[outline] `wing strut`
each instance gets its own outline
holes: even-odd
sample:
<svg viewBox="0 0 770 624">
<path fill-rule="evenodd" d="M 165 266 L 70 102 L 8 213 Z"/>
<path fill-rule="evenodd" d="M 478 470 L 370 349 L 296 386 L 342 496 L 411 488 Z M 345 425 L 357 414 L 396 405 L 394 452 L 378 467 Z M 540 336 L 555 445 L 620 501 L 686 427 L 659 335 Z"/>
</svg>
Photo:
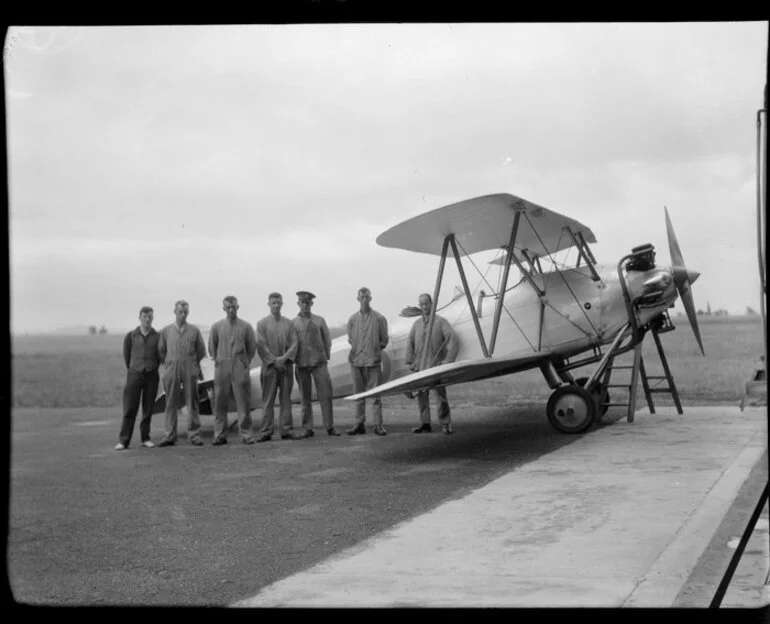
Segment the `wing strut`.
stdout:
<svg viewBox="0 0 770 624">
<path fill-rule="evenodd" d="M 563 281 L 565 285 L 570 292 L 573 298 L 578 305 L 580 310 L 596 336 L 600 335 L 598 331 L 591 321 L 584 308 L 580 305 L 577 297 L 561 271 L 556 271 Z M 525 213 L 525 217 L 532 228 L 533 232 L 537 236 L 544 248 L 546 247 L 537 231 L 531 223 L 528 216 Z M 548 255 L 551 262 L 555 265 L 552 254 L 549 251 Z M 545 294 L 541 293 L 541 297 Z M 541 330 L 542 332 L 542 325 Z"/>
<path fill-rule="evenodd" d="M 432 302 L 427 333 L 423 345 L 420 361 L 420 370 L 424 370 L 427 366 L 427 362 L 429 351 L 429 346 L 432 336 L 432 331 L 435 319 L 438 299 L 445 266 L 446 257 L 449 245 L 449 241 L 451 234 L 444 238 L 438 272 Z"/>
<path fill-rule="evenodd" d="M 510 261 L 505 263 L 501 287 L 499 290 L 493 323 L 492 333 L 490 340 L 489 352 L 493 355 L 496 342 L 503 304 L 508 281 L 510 266 Z M 509 243 L 507 249 L 507 259 L 514 258 L 514 246 L 517 234 L 521 212 L 517 210 L 514 217 Z"/>
<path fill-rule="evenodd" d="M 476 309 L 473 302 L 461 260 L 453 234 L 449 234 L 446 238 L 449 242 L 451 246 L 453 254 L 455 258 L 462 283 L 468 302 L 471 313 L 484 357 L 490 357 L 490 352 L 487 348 L 480 325 Z M 517 211 L 514 223 L 518 222 L 519 213 Z M 507 276 L 507 265 L 506 267 L 506 278 Z M 432 336 L 429 332 L 428 336 Z"/>
<path fill-rule="evenodd" d="M 536 265 L 534 263 L 533 259 L 528 255 L 527 250 L 523 249 L 521 251 L 522 256 L 525 258 L 529 265 L 533 274 L 534 274 L 538 273 Z"/>
<path fill-rule="evenodd" d="M 545 303 L 541 296 L 540 301 L 539 319 L 538 340 L 538 351 L 542 350 L 543 331 L 544 323 Z"/>
<path fill-rule="evenodd" d="M 591 272 L 593 281 L 600 281 L 600 277 L 595 269 L 594 264 L 590 259 L 584 248 L 579 242 L 569 226 L 566 226 L 565 229 L 571 238 L 575 246 L 578 250 L 578 257 L 577 264 L 579 265 L 581 257 L 585 260 L 586 264 Z"/>
<path fill-rule="evenodd" d="M 578 231 L 577 237 L 580 242 L 582 247 L 593 264 L 596 264 L 596 261 L 584 237 L 582 232 Z"/>
<path fill-rule="evenodd" d="M 510 256 L 511 260 L 515 263 L 523 275 L 530 285 L 541 298 L 545 294 L 537 285 L 534 281 L 531 275 L 523 266 L 516 256 Z"/>
</svg>

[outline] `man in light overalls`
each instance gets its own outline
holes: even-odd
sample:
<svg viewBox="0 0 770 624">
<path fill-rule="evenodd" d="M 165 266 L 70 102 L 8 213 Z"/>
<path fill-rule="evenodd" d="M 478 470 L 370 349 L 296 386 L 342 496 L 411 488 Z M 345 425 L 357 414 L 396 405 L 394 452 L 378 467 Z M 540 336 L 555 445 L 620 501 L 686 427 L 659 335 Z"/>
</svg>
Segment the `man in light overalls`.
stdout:
<svg viewBox="0 0 770 624">
<path fill-rule="evenodd" d="M 158 446 L 162 447 L 175 445 L 177 437 L 177 411 L 185 405 L 188 411 L 188 436 L 190 443 L 196 446 L 202 446 L 200 435 L 201 424 L 198 408 L 198 397 L 197 386 L 200 370 L 200 361 L 206 356 L 206 348 L 200 331 L 197 327 L 186 322 L 189 311 L 189 304 L 183 300 L 175 302 L 174 314 L 176 318 L 175 322 L 161 329 L 158 345 L 158 353 L 161 366 L 161 378 L 166 396 L 165 425 L 165 436 Z"/>
<path fill-rule="evenodd" d="M 237 297 L 228 296 L 223 299 L 223 309 L 226 314 L 226 318 L 216 322 L 211 329 L 209 337 L 209 353 L 215 361 L 214 388 L 214 402 L 215 426 L 213 446 L 227 444 L 227 413 L 231 392 L 234 396 L 238 417 L 240 436 L 243 443 L 253 445 L 252 421 L 250 413 L 251 394 L 250 373 L 250 363 L 256 351 L 256 338 L 253 326 L 236 316 L 239 308 Z"/>
<path fill-rule="evenodd" d="M 418 301 L 422 316 L 414 322 L 409 334 L 406 345 L 405 362 L 413 372 L 423 370 L 446 363 L 455 361 L 459 348 L 453 329 L 446 319 L 436 314 L 430 337 L 428 334 L 429 321 L 433 304 L 431 294 L 424 293 L 419 296 Z M 451 423 L 451 414 L 445 387 L 439 386 L 433 389 L 439 402 L 438 419 L 444 434 L 453 434 L 454 430 Z M 432 432 L 428 389 L 417 394 L 421 422 L 411 430 L 415 433 Z"/>
</svg>

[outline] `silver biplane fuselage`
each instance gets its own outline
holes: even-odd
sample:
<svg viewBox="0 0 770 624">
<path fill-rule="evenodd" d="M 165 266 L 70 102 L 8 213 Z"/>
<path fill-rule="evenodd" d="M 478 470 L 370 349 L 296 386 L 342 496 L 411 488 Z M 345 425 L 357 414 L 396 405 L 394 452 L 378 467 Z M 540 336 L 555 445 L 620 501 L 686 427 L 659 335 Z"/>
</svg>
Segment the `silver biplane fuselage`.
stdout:
<svg viewBox="0 0 770 624">
<path fill-rule="evenodd" d="M 524 278 L 506 292 L 505 307 L 508 312 L 501 315 L 496 352 L 505 354 L 530 353 L 548 350 L 557 358 L 568 357 L 589 350 L 598 345 L 609 344 L 629 319 L 616 266 L 596 265 L 601 281 L 594 281 L 588 267 L 582 267 L 534 275 L 533 279 L 546 293 L 544 306 L 541 299 Z M 481 358 L 483 354 L 467 301 L 463 295 L 436 311 L 452 325 L 459 345 L 457 361 Z M 672 305 L 677 296 L 669 267 L 657 267 L 651 270 L 632 274 L 629 281 L 630 291 L 638 297 L 650 289 L 643 286 L 651 280 L 667 284 L 659 294 L 658 302 L 639 311 L 640 324 L 645 325 Z M 389 319 L 390 341 L 384 353 L 382 382 L 398 379 L 411 372 L 405 363 L 406 341 L 416 317 Z M 336 397 L 348 396 L 354 391 L 348 359 L 349 347 L 346 335 L 332 340 L 331 357 L 328 365 Z M 476 299 L 480 304 L 479 322 L 483 333 L 487 338 L 491 334 L 497 295 L 485 295 Z M 262 406 L 260 376 L 261 368 L 251 369 L 253 410 Z M 300 401 L 295 383 L 292 400 Z M 545 308 L 540 331 L 541 307 Z"/>
</svg>

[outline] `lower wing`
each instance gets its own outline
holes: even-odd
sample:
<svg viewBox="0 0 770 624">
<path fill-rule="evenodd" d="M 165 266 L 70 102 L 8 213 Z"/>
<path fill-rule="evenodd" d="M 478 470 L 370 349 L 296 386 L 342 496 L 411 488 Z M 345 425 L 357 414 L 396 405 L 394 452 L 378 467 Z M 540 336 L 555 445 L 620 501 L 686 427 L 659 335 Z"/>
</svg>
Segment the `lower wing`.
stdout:
<svg viewBox="0 0 770 624">
<path fill-rule="evenodd" d="M 409 392 L 417 392 L 436 387 L 486 379 L 522 371 L 537 367 L 549 359 L 553 353 L 549 351 L 541 351 L 534 353 L 530 352 L 511 356 L 482 358 L 474 360 L 463 360 L 445 364 L 414 373 L 386 383 L 364 392 L 348 396 L 345 400 L 355 400 L 379 396 L 385 396 Z"/>
</svg>

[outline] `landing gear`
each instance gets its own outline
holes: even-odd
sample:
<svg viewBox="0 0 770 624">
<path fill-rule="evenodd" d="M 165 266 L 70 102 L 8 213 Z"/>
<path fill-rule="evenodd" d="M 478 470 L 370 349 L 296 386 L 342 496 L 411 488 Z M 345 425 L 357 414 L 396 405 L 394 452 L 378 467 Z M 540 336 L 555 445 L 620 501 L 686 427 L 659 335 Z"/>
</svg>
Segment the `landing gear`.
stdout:
<svg viewBox="0 0 770 624">
<path fill-rule="evenodd" d="M 547 417 L 551 425 L 560 432 L 571 434 L 578 434 L 588 430 L 595 422 L 598 410 L 595 398 L 579 385 L 565 385 L 556 389 L 549 399 L 547 406 Z"/>
<path fill-rule="evenodd" d="M 605 385 L 597 381 L 591 394 L 594 398 L 597 404 L 599 418 L 607 412 L 610 401 L 608 389 Z M 580 377 L 574 381 L 579 386 L 584 387 L 589 377 Z"/>
</svg>

